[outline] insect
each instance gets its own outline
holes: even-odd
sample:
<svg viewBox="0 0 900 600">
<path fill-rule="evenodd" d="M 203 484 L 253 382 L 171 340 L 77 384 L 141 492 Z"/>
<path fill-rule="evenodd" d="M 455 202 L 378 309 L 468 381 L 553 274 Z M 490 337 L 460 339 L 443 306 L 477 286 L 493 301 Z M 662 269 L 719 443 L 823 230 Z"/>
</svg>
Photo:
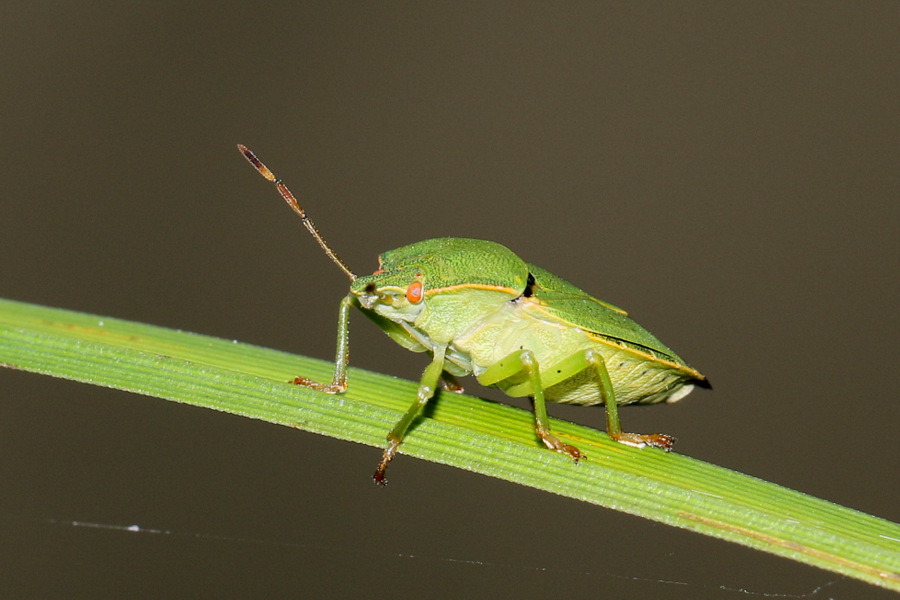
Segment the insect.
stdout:
<svg viewBox="0 0 900 600">
<path fill-rule="evenodd" d="M 497 242 L 462 238 L 440 238 L 421 241 L 379 255 L 379 267 L 372 275 L 356 276 L 329 246 L 288 188 L 245 146 L 237 145 L 244 156 L 280 193 L 332 261 L 350 278 L 350 293 L 340 301 L 336 361 L 331 383 L 323 384 L 298 376 L 293 383 L 332 394 L 346 391 L 349 356 L 348 327 L 351 307 L 357 307 L 397 343 L 413 352 L 425 352 L 432 357 L 419 383 L 416 399 L 387 436 L 387 445 L 373 477 L 378 484 L 386 484 L 385 471 L 404 438 L 405 433 L 441 384 L 450 389 L 461 390 L 453 377 L 473 374 L 482 385 L 498 387 L 511 397 L 529 396 L 533 399 L 536 435 L 547 448 L 568 455 L 576 462 L 583 456 L 579 449 L 559 439 L 551 431 L 546 408 L 547 401 L 585 405 L 606 404 L 607 432 L 615 441 L 638 448 L 653 447 L 669 451 L 676 440 L 669 435 L 625 433 L 620 427 L 618 404 L 674 402 L 688 394 L 694 386 L 709 387 L 707 379 L 617 307 L 597 299 L 546 270 L 526 262 Z"/>
</svg>

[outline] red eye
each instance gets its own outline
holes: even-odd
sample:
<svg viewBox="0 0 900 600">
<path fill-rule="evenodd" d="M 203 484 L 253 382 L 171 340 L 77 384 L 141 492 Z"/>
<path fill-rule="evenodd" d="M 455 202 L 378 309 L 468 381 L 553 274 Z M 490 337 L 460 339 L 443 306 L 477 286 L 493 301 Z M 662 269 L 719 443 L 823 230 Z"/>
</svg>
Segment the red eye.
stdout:
<svg viewBox="0 0 900 600">
<path fill-rule="evenodd" d="M 417 304 L 422 301 L 424 294 L 424 287 L 421 281 L 416 281 L 410 284 L 406 292 L 406 297 L 410 303 Z"/>
</svg>

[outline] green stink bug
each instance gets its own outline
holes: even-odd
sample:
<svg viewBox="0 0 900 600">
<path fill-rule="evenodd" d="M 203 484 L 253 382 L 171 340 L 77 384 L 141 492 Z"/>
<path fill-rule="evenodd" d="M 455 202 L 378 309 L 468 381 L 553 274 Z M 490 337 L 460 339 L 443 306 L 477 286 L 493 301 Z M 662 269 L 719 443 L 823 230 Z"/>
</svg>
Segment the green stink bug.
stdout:
<svg viewBox="0 0 900 600">
<path fill-rule="evenodd" d="M 350 292 L 340 303 L 336 360 L 332 382 L 324 385 L 299 376 L 293 383 L 332 394 L 346 391 L 349 356 L 348 328 L 350 308 L 356 306 L 397 343 L 413 352 L 427 352 L 433 358 L 421 377 L 416 399 L 387 436 L 387 447 L 373 477 L 378 484 L 386 484 L 385 471 L 410 426 L 441 383 L 452 389 L 459 389 L 453 377 L 472 374 L 482 385 L 498 387 L 512 397 L 530 396 L 533 400 L 536 434 L 549 449 L 568 455 L 577 462 L 582 452 L 551 434 L 545 401 L 587 405 L 606 404 L 608 435 L 618 442 L 640 448 L 647 446 L 670 450 L 676 440 L 669 435 L 624 433 L 620 426 L 617 404 L 676 402 L 697 386 L 709 387 L 706 378 L 618 308 L 593 297 L 573 285 L 535 265 L 526 262 L 504 246 L 490 241 L 461 238 L 428 239 L 381 254 L 378 269 L 370 276 L 356 276 L 326 242 L 288 188 L 244 145 L 237 146 L 257 171 L 274 184 L 328 256 L 351 280 Z"/>
</svg>

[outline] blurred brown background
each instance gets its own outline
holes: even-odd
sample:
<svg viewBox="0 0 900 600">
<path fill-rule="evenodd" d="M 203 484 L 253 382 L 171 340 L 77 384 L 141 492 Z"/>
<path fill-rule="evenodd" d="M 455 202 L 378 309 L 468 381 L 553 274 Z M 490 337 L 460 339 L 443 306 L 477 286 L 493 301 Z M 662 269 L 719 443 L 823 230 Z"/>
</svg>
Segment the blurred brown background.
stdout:
<svg viewBox="0 0 900 600">
<path fill-rule="evenodd" d="M 0 296 L 179 328 L 321 357 L 333 357 L 337 306 L 348 285 L 272 190 L 240 157 L 234 144 L 244 142 L 291 185 L 337 251 L 360 273 L 375 269 L 377 253 L 417 240 L 444 235 L 492 239 L 620 307 L 709 376 L 715 387 L 673 406 L 624 409 L 628 429 L 677 434 L 678 451 L 896 521 L 898 509 L 898 268 L 900 264 L 900 16 L 896 3 L 686 3 L 296 4 L 276 9 L 235 2 L 168 8 L 127 3 L 55 3 L 0 6 L 0 185 Z M 0 370 L 0 593 L 4 597 L 392 597 L 441 596 L 746 598 L 735 589 L 781 594 L 879 597 L 880 590 L 736 546 L 480 476 L 401 457 L 392 466 L 392 485 L 380 490 L 369 479 L 379 451 L 246 419 L 21 372 Z M 424 364 L 358 317 L 353 322 L 353 365 L 416 379 Z M 551 414 L 602 428 L 603 410 L 550 406 Z M 148 534 L 65 525 L 72 520 L 173 531 Z"/>
</svg>

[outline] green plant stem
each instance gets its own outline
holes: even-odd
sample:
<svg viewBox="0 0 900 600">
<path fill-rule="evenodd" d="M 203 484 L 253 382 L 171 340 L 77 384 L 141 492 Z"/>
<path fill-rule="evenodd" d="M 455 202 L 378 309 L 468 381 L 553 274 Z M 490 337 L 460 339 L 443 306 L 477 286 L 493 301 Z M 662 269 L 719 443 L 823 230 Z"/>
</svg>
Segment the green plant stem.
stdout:
<svg viewBox="0 0 900 600">
<path fill-rule="evenodd" d="M 463 395 L 445 394 L 435 402 L 434 410 L 414 424 L 401 448 L 402 453 L 488 475 L 721 538 L 900 591 L 900 525 L 688 457 L 656 450 L 639 450 L 616 444 L 600 431 L 553 419 L 553 431 L 586 452 L 587 458 L 575 466 L 570 458 L 545 450 L 534 434 L 533 417 L 529 412 Z M 285 383 L 297 373 L 321 381 L 330 380 L 331 363 L 230 341 L 121 320 L 0 299 L 0 365 L 216 409 L 382 448 L 387 434 L 415 396 L 416 383 L 352 368 L 347 393 L 330 395 Z"/>
</svg>

